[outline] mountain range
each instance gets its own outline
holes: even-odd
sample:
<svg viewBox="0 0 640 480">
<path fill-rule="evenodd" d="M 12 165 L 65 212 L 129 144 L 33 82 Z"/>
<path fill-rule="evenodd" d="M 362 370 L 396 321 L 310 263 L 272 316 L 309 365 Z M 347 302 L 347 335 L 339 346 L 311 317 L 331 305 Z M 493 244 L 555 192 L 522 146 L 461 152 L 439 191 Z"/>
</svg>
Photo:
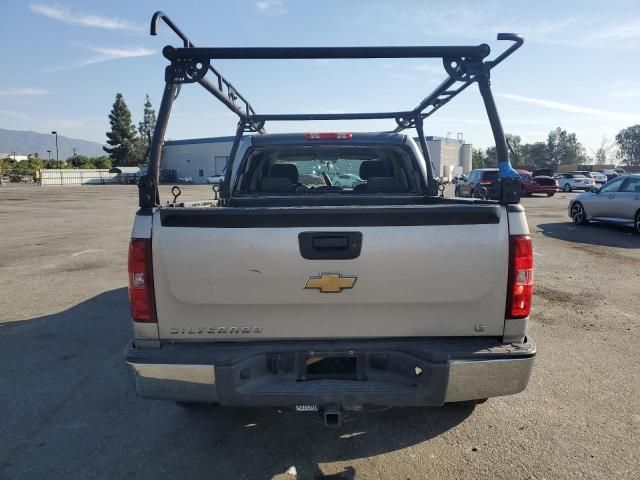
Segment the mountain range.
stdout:
<svg viewBox="0 0 640 480">
<path fill-rule="evenodd" d="M 18 155 L 25 155 L 37 153 L 41 158 L 46 159 L 48 158 L 47 150 L 51 150 L 51 158 L 55 160 L 56 152 L 55 136 L 50 133 L 41 133 L 30 131 L 20 131 L 16 130 L 0 129 L 0 154 L 11 154 L 14 152 Z M 58 135 L 58 141 L 59 159 L 64 160 L 72 156 L 74 146 L 78 155 L 83 155 L 91 157 L 96 157 L 106 155 L 100 143 L 85 140 L 72 138 Z"/>
</svg>

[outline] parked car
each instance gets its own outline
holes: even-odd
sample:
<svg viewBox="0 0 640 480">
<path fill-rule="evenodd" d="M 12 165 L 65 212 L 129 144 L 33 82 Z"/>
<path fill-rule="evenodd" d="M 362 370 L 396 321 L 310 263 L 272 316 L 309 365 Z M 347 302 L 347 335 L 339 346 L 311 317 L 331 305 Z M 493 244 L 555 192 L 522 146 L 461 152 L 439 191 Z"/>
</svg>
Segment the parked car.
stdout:
<svg viewBox="0 0 640 480">
<path fill-rule="evenodd" d="M 567 173 L 576 174 L 581 174 L 589 178 L 592 178 L 597 185 L 602 185 L 608 181 L 608 177 L 604 174 L 597 171 L 572 171 Z"/>
<path fill-rule="evenodd" d="M 593 180 L 599 185 L 603 185 L 609 180 L 607 176 L 604 174 L 599 172 L 595 172 L 591 172 Z"/>
<path fill-rule="evenodd" d="M 570 192 L 573 190 L 590 190 L 596 187 L 595 181 L 591 178 L 587 177 L 583 174 L 571 173 L 563 173 L 556 176 L 560 189 L 566 192 Z"/>
<path fill-rule="evenodd" d="M 615 170 L 607 169 L 598 169 L 593 171 L 600 173 L 606 176 L 607 177 L 607 181 L 609 181 L 619 176 L 617 172 Z"/>
<path fill-rule="evenodd" d="M 455 197 L 470 197 L 481 198 L 483 193 L 482 188 L 486 188 L 486 198 L 491 199 L 496 199 L 500 196 L 499 173 L 498 168 L 485 168 L 483 169 L 477 169 L 470 171 L 468 175 L 464 175 L 458 178 L 454 191 Z"/>
<path fill-rule="evenodd" d="M 578 195 L 569 203 L 569 215 L 575 224 L 586 224 L 591 220 L 632 226 L 636 232 L 640 234 L 640 174 L 633 174 L 618 177 L 612 180 L 599 189 L 592 192 L 586 192 Z"/>
<path fill-rule="evenodd" d="M 159 173 L 160 175 L 160 183 L 169 183 L 173 184 L 177 183 L 178 179 L 177 172 L 175 169 L 161 169 Z"/>
<path fill-rule="evenodd" d="M 193 178 L 189 176 L 184 176 L 186 177 L 179 177 L 178 179 L 178 183 L 185 184 L 192 184 L 193 182 Z"/>
<path fill-rule="evenodd" d="M 534 169 L 531 174 L 535 177 L 544 176 L 550 177 L 554 177 L 555 174 L 552 168 L 542 168 L 540 169 Z"/>
<path fill-rule="evenodd" d="M 363 183 L 364 181 L 357 175 L 349 173 L 340 173 L 331 177 L 331 181 L 332 185 L 353 188 L 358 185 Z"/>
<path fill-rule="evenodd" d="M 537 193 L 545 194 L 550 197 L 554 195 L 559 189 L 558 183 L 552 176 L 534 176 L 532 173 L 525 170 L 517 170 L 520 176 L 521 182 L 522 196 L 525 196 Z"/>
<path fill-rule="evenodd" d="M 222 174 L 220 175 L 215 175 L 209 176 L 205 178 L 205 183 L 210 184 L 219 184 L 223 182 L 226 175 Z"/>
<path fill-rule="evenodd" d="M 619 175 L 625 175 L 627 173 L 626 170 L 625 170 L 621 168 L 617 168 L 613 170 Z"/>
<path fill-rule="evenodd" d="M 133 185 L 138 183 L 140 176 L 136 175 L 129 175 L 131 176 L 127 176 L 123 177 L 122 182 L 125 184 Z"/>
</svg>

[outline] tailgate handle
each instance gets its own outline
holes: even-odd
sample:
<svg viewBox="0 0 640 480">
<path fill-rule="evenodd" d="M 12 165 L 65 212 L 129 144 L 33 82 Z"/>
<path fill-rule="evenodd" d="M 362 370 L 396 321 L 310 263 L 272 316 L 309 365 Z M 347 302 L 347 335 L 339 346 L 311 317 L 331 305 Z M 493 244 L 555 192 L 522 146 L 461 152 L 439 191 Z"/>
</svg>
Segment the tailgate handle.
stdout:
<svg viewBox="0 0 640 480">
<path fill-rule="evenodd" d="M 325 260 L 332 259 L 336 260 L 345 259 L 352 259 L 356 258 L 360 255 L 362 243 L 362 232 L 302 232 L 298 234 L 300 254 L 303 258 L 311 260 Z"/>
<path fill-rule="evenodd" d="M 319 237 L 312 237 L 312 243 L 313 247 L 317 250 L 328 249 L 334 249 L 343 250 L 349 247 L 349 238 L 346 236 L 321 236 Z"/>
</svg>

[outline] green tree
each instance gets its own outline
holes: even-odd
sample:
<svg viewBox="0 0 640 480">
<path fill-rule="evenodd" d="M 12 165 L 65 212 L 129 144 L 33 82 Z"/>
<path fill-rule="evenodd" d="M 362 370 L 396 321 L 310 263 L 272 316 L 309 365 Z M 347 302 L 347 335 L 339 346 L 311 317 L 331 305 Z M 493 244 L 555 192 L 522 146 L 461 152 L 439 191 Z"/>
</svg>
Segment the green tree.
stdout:
<svg viewBox="0 0 640 480">
<path fill-rule="evenodd" d="M 7 156 L 0 158 L 0 169 L 5 170 L 10 170 L 15 166 L 16 162 L 11 157 Z"/>
<path fill-rule="evenodd" d="M 529 143 L 521 145 L 520 150 L 522 158 L 522 165 L 530 165 L 538 167 L 544 167 L 546 163 L 545 152 L 546 148 L 546 144 L 543 142 L 536 142 L 529 144 Z"/>
<path fill-rule="evenodd" d="M 106 133 L 108 147 L 102 147 L 111 157 L 115 165 L 135 165 L 139 163 L 140 159 L 137 155 L 139 150 L 136 146 L 137 141 L 135 128 L 132 122 L 131 114 L 127 106 L 121 93 L 117 93 L 116 98 L 109 116 L 111 131 Z"/>
<path fill-rule="evenodd" d="M 32 173 L 36 170 L 41 169 L 44 167 L 45 162 L 39 158 L 39 156 L 35 154 L 29 155 L 27 159 L 16 163 L 17 169 L 25 173 Z"/>
<path fill-rule="evenodd" d="M 472 169 L 484 168 L 485 158 L 483 152 L 481 149 L 473 149 L 472 156 Z"/>
<path fill-rule="evenodd" d="M 156 122 L 156 114 L 148 94 L 147 94 L 145 98 L 143 117 L 143 120 L 139 124 L 138 129 L 140 136 L 147 145 L 149 140 L 152 136 L 155 128 Z"/>
<path fill-rule="evenodd" d="M 95 157 L 89 157 L 81 155 L 76 155 L 67 159 L 67 163 L 75 168 L 86 169 L 109 169 L 112 167 L 112 163 L 111 159 L 107 156 Z"/>
<path fill-rule="evenodd" d="M 575 133 L 569 133 L 558 126 L 556 129 L 551 131 L 548 135 L 545 153 L 546 166 L 556 169 L 561 164 L 568 164 L 584 162 L 586 159 L 584 149 L 578 141 Z"/>
<path fill-rule="evenodd" d="M 96 167 L 93 161 L 93 158 L 82 155 L 76 155 L 67 159 L 67 163 L 72 166 L 76 168 L 85 169 L 95 169 Z"/>
<path fill-rule="evenodd" d="M 605 165 L 607 161 L 607 153 L 605 149 L 601 146 L 596 151 L 594 155 L 594 163 L 597 165 Z"/>
<path fill-rule="evenodd" d="M 96 168 L 101 169 L 111 169 L 112 167 L 112 163 L 111 159 L 107 156 L 102 156 L 100 157 L 95 157 L 92 159 L 94 164 Z"/>
<path fill-rule="evenodd" d="M 150 141 L 152 137 L 156 122 L 156 114 L 148 94 L 147 94 L 145 98 L 143 117 L 143 119 L 139 124 L 138 129 L 139 135 L 136 147 L 137 154 L 143 163 L 147 160 L 150 145 Z"/>
<path fill-rule="evenodd" d="M 620 131 L 615 138 L 618 149 L 617 156 L 623 164 L 636 166 L 640 164 L 640 124 L 631 126 Z"/>
<path fill-rule="evenodd" d="M 521 147 L 521 137 L 517 135 L 510 134 L 506 134 L 505 136 L 509 146 L 511 147 L 509 150 L 511 163 L 516 166 L 524 164 L 523 163 Z"/>
<path fill-rule="evenodd" d="M 486 149 L 485 154 L 485 167 L 497 167 L 498 163 L 497 151 L 495 146 L 491 146 Z"/>
<path fill-rule="evenodd" d="M 594 163 L 597 165 L 605 165 L 609 163 L 615 149 L 615 142 L 609 142 L 606 137 L 603 137 L 600 147 L 593 153 L 594 157 Z"/>
</svg>

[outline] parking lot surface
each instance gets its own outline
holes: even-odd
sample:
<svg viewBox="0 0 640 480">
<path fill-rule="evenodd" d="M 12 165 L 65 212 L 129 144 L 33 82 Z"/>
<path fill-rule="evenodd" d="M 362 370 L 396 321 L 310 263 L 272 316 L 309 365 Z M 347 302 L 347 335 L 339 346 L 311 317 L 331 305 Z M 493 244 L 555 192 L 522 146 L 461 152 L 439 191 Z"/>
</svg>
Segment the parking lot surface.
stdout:
<svg viewBox="0 0 640 480">
<path fill-rule="evenodd" d="M 136 186 L 41 187 L 0 185 L 0 393 L 3 415 L 0 424 L 0 479 L 182 478 L 231 479 L 296 478 L 284 472 L 295 466 L 297 478 L 364 479 L 464 479 L 639 478 L 640 410 L 640 321 L 640 238 L 629 229 L 598 225 L 573 226 L 565 214 L 571 194 L 523 199 L 535 247 L 535 304 L 529 329 L 538 346 L 538 356 L 529 388 L 517 396 L 492 399 L 475 409 L 437 408 L 394 409 L 354 417 L 339 429 L 326 429 L 317 416 L 272 410 L 234 409 L 188 412 L 169 402 L 142 400 L 134 395 L 123 360 L 123 350 L 131 335 L 126 288 L 126 252 L 137 201 Z M 210 189 L 187 185 L 183 198 L 207 198 Z"/>
</svg>

